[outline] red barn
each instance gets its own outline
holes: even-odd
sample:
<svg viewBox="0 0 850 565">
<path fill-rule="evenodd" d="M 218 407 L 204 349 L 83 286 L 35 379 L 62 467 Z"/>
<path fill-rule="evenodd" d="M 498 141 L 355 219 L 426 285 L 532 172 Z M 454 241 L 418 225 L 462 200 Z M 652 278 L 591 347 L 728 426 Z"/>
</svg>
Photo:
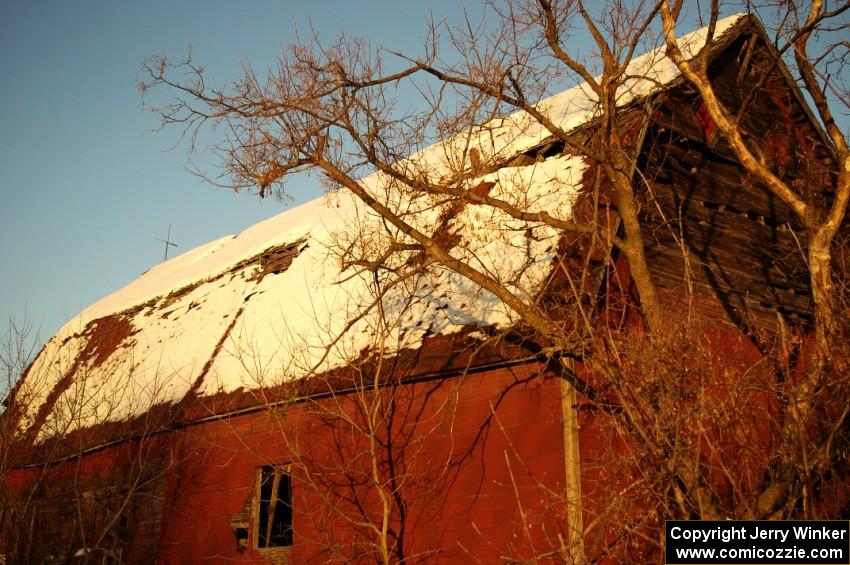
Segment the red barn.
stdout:
<svg viewBox="0 0 850 565">
<path fill-rule="evenodd" d="M 9 442 L 0 532 L 0 551 L 9 562 L 423 562 L 580 561 L 587 558 L 658 560 L 660 522 L 677 510 L 677 485 L 664 473 L 675 452 L 636 448 L 630 437 L 650 437 L 661 429 L 655 420 L 641 430 L 621 428 L 621 377 L 653 398 L 655 418 L 682 419 L 681 443 L 704 442 L 704 481 L 715 508 L 740 518 L 740 494 L 762 488 L 771 475 L 769 457 L 778 440 L 771 423 L 783 410 L 763 385 L 766 343 L 787 339 L 788 376 L 802 369 L 812 301 L 803 253 L 806 233 L 782 203 L 743 173 L 692 90 L 659 51 L 632 62 L 640 77 L 620 99 L 632 135 L 626 141 L 645 185 L 641 215 L 653 278 L 666 304 L 687 313 L 700 338 L 673 340 L 648 353 L 640 331 L 628 268 L 607 242 L 572 237 L 529 220 L 514 220 L 463 201 L 446 206 L 409 201 L 378 173 L 362 181 L 436 237 L 513 289 L 580 324 L 583 310 L 608 330 L 603 344 L 619 343 L 617 375 L 602 375 L 597 364 L 578 350 L 554 353 L 527 332 L 518 316 L 488 291 L 412 252 L 406 261 L 423 263 L 416 276 L 384 285 L 367 264 L 394 235 L 367 207 L 341 192 L 293 209 L 234 236 L 212 242 L 153 268 L 125 288 L 84 310 L 47 343 L 13 392 L 2 420 Z M 832 158 L 796 87 L 787 78 L 756 21 L 738 15 L 719 22 L 712 48 L 712 78 L 731 108 L 741 104 L 741 78 L 770 68 L 741 123 L 788 175 L 828 191 Z M 600 214 L 600 222 L 617 229 L 616 201 L 606 192 L 604 173 L 518 114 L 492 127 L 510 154 L 499 169 L 469 172 L 475 190 L 563 218 Z M 549 113 L 577 135 L 592 140 L 595 114 L 580 86 L 544 101 Z M 821 484 L 819 497 L 843 505 L 839 477 Z M 413 159 L 446 159 L 442 143 Z M 682 39 L 699 48 L 704 30 Z M 645 494 L 664 491 L 671 508 Z M 705 416 L 712 400 L 727 408 Z"/>
</svg>

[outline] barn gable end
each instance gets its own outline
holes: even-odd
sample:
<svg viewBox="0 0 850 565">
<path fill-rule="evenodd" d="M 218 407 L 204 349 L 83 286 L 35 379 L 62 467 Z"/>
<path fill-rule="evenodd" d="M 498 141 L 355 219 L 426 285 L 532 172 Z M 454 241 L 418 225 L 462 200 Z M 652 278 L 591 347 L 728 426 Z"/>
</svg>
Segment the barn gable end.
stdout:
<svg viewBox="0 0 850 565">
<path fill-rule="evenodd" d="M 695 91 L 685 86 L 664 92 L 653 105 L 651 126 L 643 152 L 644 173 L 651 187 L 646 196 L 644 214 L 650 261 L 659 286 L 675 301 L 686 295 L 698 314 L 754 333 L 775 332 L 778 316 L 790 325 L 810 324 L 813 307 L 805 251 L 809 234 L 799 219 L 778 198 L 749 177 L 716 131 Z M 763 151 L 765 160 L 780 171 L 783 179 L 800 189 L 806 201 L 822 208 L 832 193 L 834 162 L 821 130 L 813 120 L 798 91 L 766 40 L 756 21 L 749 32 L 738 35 L 710 66 L 711 79 L 723 103 L 739 117 L 741 128 Z"/>
</svg>

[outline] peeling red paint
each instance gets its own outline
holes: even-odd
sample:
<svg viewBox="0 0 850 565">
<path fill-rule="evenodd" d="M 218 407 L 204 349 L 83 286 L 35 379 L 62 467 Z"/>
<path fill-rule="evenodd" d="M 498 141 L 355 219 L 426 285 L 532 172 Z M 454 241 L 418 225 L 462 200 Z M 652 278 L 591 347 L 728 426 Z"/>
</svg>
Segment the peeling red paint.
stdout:
<svg viewBox="0 0 850 565">
<path fill-rule="evenodd" d="M 703 101 L 695 113 L 695 118 L 702 128 L 703 133 L 705 137 L 706 142 L 710 144 L 712 143 L 716 135 L 717 125 L 711 117 L 708 109 L 705 103 Z"/>
</svg>

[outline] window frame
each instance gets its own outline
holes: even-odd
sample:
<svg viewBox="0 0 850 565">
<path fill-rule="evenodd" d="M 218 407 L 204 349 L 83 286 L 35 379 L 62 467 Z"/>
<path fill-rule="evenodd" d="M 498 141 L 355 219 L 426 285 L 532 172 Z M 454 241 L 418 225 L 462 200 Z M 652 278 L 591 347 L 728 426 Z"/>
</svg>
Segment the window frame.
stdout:
<svg viewBox="0 0 850 565">
<path fill-rule="evenodd" d="M 254 502 L 252 516 L 253 528 L 250 537 L 252 546 L 261 553 L 270 554 L 289 554 L 294 541 L 292 508 L 292 480 L 289 463 L 279 465 L 265 465 L 257 467 L 255 471 L 254 490 Z M 262 492 L 264 477 L 269 473 L 273 474 L 272 492 L 277 494 L 274 504 L 269 500 L 269 507 L 266 511 L 266 516 L 275 505 L 281 502 L 288 504 L 290 509 L 288 526 L 289 534 L 289 544 L 269 545 L 269 540 L 265 540 L 266 545 L 260 546 L 260 533 L 262 528 L 269 526 L 268 521 L 266 525 L 261 524 L 262 507 L 263 503 Z M 280 496 L 279 488 L 284 476 L 288 478 L 288 499 Z"/>
</svg>

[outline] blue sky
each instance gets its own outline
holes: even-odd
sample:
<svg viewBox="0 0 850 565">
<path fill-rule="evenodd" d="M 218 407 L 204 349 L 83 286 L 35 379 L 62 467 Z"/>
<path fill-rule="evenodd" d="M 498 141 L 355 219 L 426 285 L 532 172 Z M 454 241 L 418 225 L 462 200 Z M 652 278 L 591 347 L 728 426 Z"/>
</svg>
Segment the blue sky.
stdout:
<svg viewBox="0 0 850 565">
<path fill-rule="evenodd" d="M 416 51 L 427 14 L 457 18 L 461 10 L 456 2 L 418 2 L 401 5 L 397 2 L 330 2 L 256 1 L 240 3 L 205 0 L 173 2 L 55 1 L 23 2 L 0 0 L 0 60 L 4 72 L 0 92 L 0 266 L 0 315 L 4 332 L 10 316 L 19 321 L 27 314 L 42 342 L 86 306 L 122 287 L 162 259 L 163 245 L 154 238 L 164 238 L 170 222 L 177 254 L 227 234 L 233 234 L 292 205 L 212 187 L 188 172 L 185 146 L 169 152 L 178 132 L 149 132 L 158 124 L 137 93 L 141 59 L 158 53 L 178 60 L 191 47 L 197 60 L 219 81 L 237 77 L 243 60 L 260 70 L 272 66 L 282 47 L 313 27 L 327 41 L 343 30 L 401 50 Z M 322 194 L 317 184 L 307 181 L 292 191 L 297 203 Z"/>
</svg>

